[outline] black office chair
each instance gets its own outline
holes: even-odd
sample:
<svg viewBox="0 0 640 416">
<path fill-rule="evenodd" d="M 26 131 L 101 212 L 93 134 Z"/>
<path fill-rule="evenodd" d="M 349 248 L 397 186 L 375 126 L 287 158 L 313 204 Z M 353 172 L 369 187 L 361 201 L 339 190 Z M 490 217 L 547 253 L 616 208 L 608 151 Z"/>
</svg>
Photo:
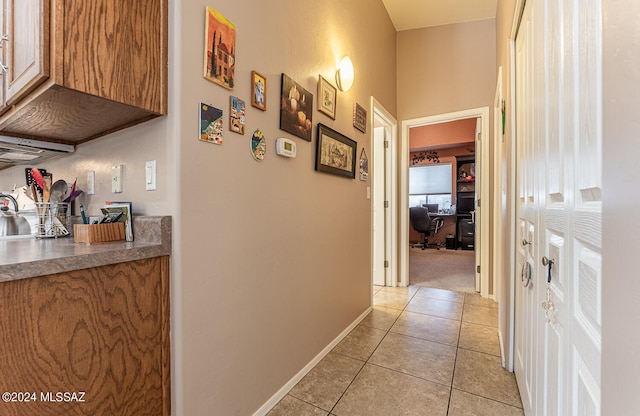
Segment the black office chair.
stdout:
<svg viewBox="0 0 640 416">
<path fill-rule="evenodd" d="M 424 235 L 422 246 L 423 251 L 428 247 L 428 237 L 433 234 L 436 234 L 443 225 L 443 218 L 435 216 L 433 218 L 426 207 L 410 207 L 410 221 L 413 228 L 418 232 Z M 437 246 L 438 250 L 441 246 Z"/>
</svg>

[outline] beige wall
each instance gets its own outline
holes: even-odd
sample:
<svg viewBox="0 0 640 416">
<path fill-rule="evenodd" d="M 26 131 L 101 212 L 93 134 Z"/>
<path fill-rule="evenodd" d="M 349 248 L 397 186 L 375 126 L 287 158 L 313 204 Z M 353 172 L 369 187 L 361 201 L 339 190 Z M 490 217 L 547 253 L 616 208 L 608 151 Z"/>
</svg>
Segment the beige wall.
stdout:
<svg viewBox="0 0 640 416">
<path fill-rule="evenodd" d="M 479 21 L 398 32 L 398 42 L 397 63 L 398 73 L 398 121 L 447 113 L 492 105 L 496 82 L 495 19 L 488 19 Z"/>
<path fill-rule="evenodd" d="M 288 0 L 239 2 L 229 1 L 182 0 L 170 3 L 170 116 L 78 146 L 76 154 L 41 165 L 54 173 L 54 178 L 78 179 L 83 187 L 87 170 L 96 170 L 97 193 L 86 200 L 90 212 L 97 211 L 104 200 L 132 200 L 136 213 L 174 215 L 174 234 L 172 264 L 172 399 L 175 415 L 249 415 L 256 411 L 371 305 L 371 209 L 365 188 L 371 183 L 314 172 L 315 126 L 312 144 L 279 130 L 280 73 L 285 72 L 317 97 L 317 80 L 320 73 L 334 84 L 335 64 L 345 53 L 352 57 L 357 78 L 349 93 L 338 93 L 336 121 L 314 110 L 312 122 L 326 124 L 358 142 L 358 156 L 363 146 L 370 156 L 370 125 L 364 135 L 351 126 L 354 102 L 365 107 L 371 120 L 370 99 L 372 95 L 393 115 L 396 111 L 396 33 L 382 3 L 367 0 L 308 2 Z M 202 78 L 204 15 L 206 6 L 213 6 L 237 26 L 236 85 L 233 93 Z M 239 135 L 226 130 L 230 94 L 250 101 L 249 71 L 257 70 L 268 78 L 266 113 L 247 105 L 246 135 Z M 198 141 L 198 109 L 201 100 L 225 110 L 224 144 L 219 146 Z M 250 134 L 259 127 L 269 140 L 266 160 L 256 163 L 249 152 Z M 286 159 L 275 155 L 274 143 L 277 137 L 291 137 L 298 145 L 297 159 Z M 158 191 L 144 192 L 144 161 L 158 160 Z M 0 172 L 0 190 L 24 183 L 24 166 Z M 125 164 L 124 193 L 110 193 L 110 167 L 114 164 Z"/>
<path fill-rule="evenodd" d="M 637 324 L 640 320 L 640 282 L 637 271 L 637 260 L 640 247 L 640 223 L 633 218 L 640 209 L 640 194 L 637 186 L 640 127 L 637 113 L 640 106 L 640 61 L 639 54 L 640 28 L 637 23 L 640 18 L 640 3 L 636 1 L 603 0 L 603 190 L 602 337 L 602 415 L 632 416 L 637 414 L 640 407 L 640 357 L 640 333 L 637 329 Z"/>
<path fill-rule="evenodd" d="M 176 303 L 180 306 L 176 319 L 182 325 L 176 360 L 180 396 L 175 406 L 183 415 L 251 415 L 371 305 L 371 208 L 366 196 L 366 182 L 314 172 L 315 140 L 311 143 L 295 138 L 298 154 L 294 160 L 276 156 L 273 145 L 276 137 L 294 137 L 278 129 L 280 74 L 286 72 L 316 97 L 319 73 L 333 82 L 336 62 L 345 54 L 351 55 L 357 76 L 352 90 L 338 95 L 335 122 L 314 110 L 313 123 L 325 123 L 358 142 L 358 155 L 363 145 L 370 156 L 370 126 L 364 135 L 352 127 L 353 106 L 356 101 L 368 109 L 372 94 L 392 113 L 395 109 L 395 66 L 395 31 L 381 3 L 366 0 L 310 2 L 291 1 L 252 2 L 250 9 L 232 0 L 219 1 L 214 5 L 204 0 L 183 1 L 176 34 L 181 35 L 179 96 L 180 104 L 180 216 L 177 220 L 182 235 L 177 267 L 180 277 Z M 201 78 L 204 9 L 210 4 L 237 25 L 236 86 L 233 93 L 248 100 L 250 71 L 255 69 L 267 77 L 267 112 L 247 107 L 247 133 L 243 136 L 227 132 L 222 147 L 196 141 L 198 102 L 203 101 L 228 109 L 230 92 Z M 255 162 L 249 152 L 250 132 L 259 127 L 269 140 L 266 160 Z"/>
</svg>

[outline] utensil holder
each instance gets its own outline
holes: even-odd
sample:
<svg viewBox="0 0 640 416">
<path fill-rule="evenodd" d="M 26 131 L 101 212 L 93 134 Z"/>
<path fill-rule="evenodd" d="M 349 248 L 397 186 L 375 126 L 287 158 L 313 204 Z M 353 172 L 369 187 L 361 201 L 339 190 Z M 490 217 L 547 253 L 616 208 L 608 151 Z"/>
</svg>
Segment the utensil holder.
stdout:
<svg viewBox="0 0 640 416">
<path fill-rule="evenodd" d="M 125 240 L 125 227 L 123 222 L 114 222 L 116 223 L 93 224 L 74 224 L 74 241 L 77 243 L 84 243 L 89 244 Z"/>
<path fill-rule="evenodd" d="M 70 211 L 70 203 L 54 202 L 36 202 L 36 207 L 38 222 L 36 234 L 36 238 L 55 238 L 67 236 L 69 235 Z"/>
</svg>

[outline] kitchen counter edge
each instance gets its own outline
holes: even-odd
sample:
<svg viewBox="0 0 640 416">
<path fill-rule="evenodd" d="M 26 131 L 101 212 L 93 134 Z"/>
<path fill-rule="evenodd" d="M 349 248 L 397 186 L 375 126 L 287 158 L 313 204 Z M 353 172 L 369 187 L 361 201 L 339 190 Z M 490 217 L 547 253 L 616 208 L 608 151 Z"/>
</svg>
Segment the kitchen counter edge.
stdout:
<svg viewBox="0 0 640 416">
<path fill-rule="evenodd" d="M 102 266 L 143 259 L 162 256 L 171 254 L 171 216 L 133 216 L 134 242 L 123 241 L 94 244 L 75 243 L 72 237 L 67 237 L 56 239 L 45 239 L 27 238 L 0 241 L 0 283 L 15 280 Z"/>
</svg>

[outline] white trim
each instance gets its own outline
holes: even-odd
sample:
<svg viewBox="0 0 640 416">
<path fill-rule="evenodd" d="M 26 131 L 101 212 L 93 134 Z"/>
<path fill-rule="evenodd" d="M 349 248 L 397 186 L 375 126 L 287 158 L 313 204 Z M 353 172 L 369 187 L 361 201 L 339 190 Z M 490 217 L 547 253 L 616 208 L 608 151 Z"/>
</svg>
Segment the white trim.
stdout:
<svg viewBox="0 0 640 416">
<path fill-rule="evenodd" d="M 481 181 L 482 179 L 481 191 L 484 195 L 489 189 L 490 166 L 488 162 L 488 143 L 490 124 L 489 116 L 490 112 L 489 106 L 407 120 L 401 122 L 401 140 L 399 148 L 400 157 L 399 162 L 399 224 L 400 230 L 399 234 L 400 278 L 400 286 L 408 286 L 409 280 L 408 271 L 409 267 L 408 232 L 409 228 L 408 211 L 408 180 L 409 158 L 409 139 L 410 128 L 425 125 L 478 117 L 482 118 L 482 127 L 483 159 L 487 159 L 486 164 L 481 162 L 480 170 L 482 168 Z M 482 237 L 482 262 L 486 265 L 481 268 L 481 294 L 484 298 L 489 296 L 488 289 L 489 263 L 488 259 L 489 247 L 488 235 L 485 241 Z M 488 216 L 490 209 L 481 210 L 482 230 L 489 230 Z M 488 197 L 481 196 L 486 208 L 490 208 Z"/>
<path fill-rule="evenodd" d="M 328 345 L 317 355 L 301 370 L 293 377 L 275 394 L 256 411 L 252 416 L 264 416 L 283 399 L 294 386 L 310 371 L 341 341 L 373 310 L 373 307 L 369 307 Z"/>
<path fill-rule="evenodd" d="M 372 116 L 370 119 L 370 130 L 373 135 L 374 121 L 374 117 L 379 117 L 386 125 L 385 129 L 390 134 L 387 138 L 389 142 L 389 155 L 390 165 L 387 170 L 386 182 L 389 186 L 388 192 L 389 198 L 389 211 L 385 218 L 397 218 L 398 203 L 397 194 L 397 155 L 396 151 L 397 145 L 397 121 L 372 95 L 370 107 Z M 398 226 L 396 221 L 390 221 L 389 232 L 385 232 L 386 244 L 389 250 L 388 256 L 389 266 L 389 281 L 384 282 L 387 286 L 396 287 L 398 280 Z M 373 253 L 373 240 L 371 243 Z M 370 209 L 373 210 L 373 204 Z"/>
<path fill-rule="evenodd" d="M 517 225 L 516 206 L 516 167 L 515 163 L 517 154 L 516 143 L 516 110 L 515 106 L 516 100 L 516 45 L 515 41 L 521 18 L 524 10 L 525 0 L 516 0 L 509 44 L 509 50 L 510 68 L 509 74 L 510 94 L 509 98 L 512 105 L 510 112 L 510 119 L 511 123 L 510 136 L 511 142 L 509 158 L 506 168 L 509 174 L 508 178 L 510 185 L 508 189 L 506 198 L 508 206 L 507 216 L 511 219 L 510 223 L 506 224 L 509 228 L 509 240 L 506 245 L 509 249 L 509 268 L 507 276 L 510 278 L 511 286 L 509 296 L 509 311 L 510 321 L 508 339 L 508 350 L 506 358 L 505 368 L 513 373 L 515 369 L 515 317 L 516 313 L 515 308 L 516 285 L 514 277 L 517 275 L 516 268 L 516 253 L 517 249 L 516 236 Z"/>
<path fill-rule="evenodd" d="M 504 274 L 500 266 L 501 256 L 503 245 L 501 221 L 502 215 L 502 191 L 503 187 L 502 180 L 502 170 L 500 169 L 503 157 L 503 153 L 502 110 L 502 102 L 503 98 L 502 87 L 503 76 L 502 69 L 499 65 L 496 86 L 496 92 L 494 100 L 494 126 L 493 149 L 493 182 L 492 186 L 493 190 L 492 208 L 493 225 L 492 229 L 493 241 L 493 249 L 491 254 L 493 267 L 491 271 L 493 279 L 493 294 L 495 299 L 500 299 L 502 295 Z M 505 310 L 502 308 L 502 314 Z"/>
</svg>

